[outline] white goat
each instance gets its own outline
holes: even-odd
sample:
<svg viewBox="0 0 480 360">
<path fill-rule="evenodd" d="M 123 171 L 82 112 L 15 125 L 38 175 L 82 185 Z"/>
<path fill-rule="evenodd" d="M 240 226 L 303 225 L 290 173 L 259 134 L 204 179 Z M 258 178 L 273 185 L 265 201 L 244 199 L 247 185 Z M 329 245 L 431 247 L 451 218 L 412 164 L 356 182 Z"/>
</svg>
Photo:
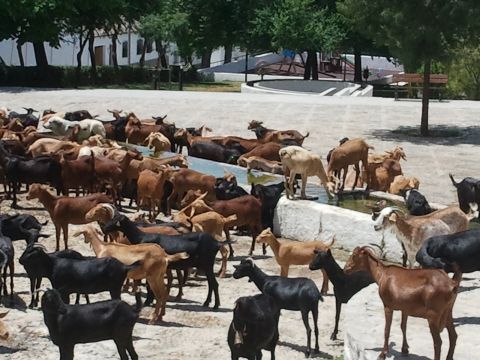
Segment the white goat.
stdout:
<svg viewBox="0 0 480 360">
<path fill-rule="evenodd" d="M 448 207 L 423 216 L 411 216 L 407 217 L 398 207 L 387 207 L 381 210 L 374 223 L 374 227 L 376 231 L 391 229 L 395 232 L 397 239 L 403 247 L 405 251 L 403 261 L 405 267 L 407 258 L 410 267 L 413 267 L 416 255 L 425 240 L 433 236 L 449 234 L 467 230 L 469 222 L 478 215 L 478 205 L 471 203 L 471 210 L 469 214 L 465 214 L 458 206 L 454 205 Z"/>
<path fill-rule="evenodd" d="M 280 149 L 279 154 L 282 164 L 284 174 L 289 174 L 288 184 L 287 181 L 287 176 L 285 176 L 285 186 L 287 197 L 294 197 L 293 185 L 296 175 L 300 174 L 302 179 L 301 198 L 306 198 L 305 189 L 308 176 L 318 176 L 322 185 L 325 189 L 329 197 L 332 197 L 334 186 L 333 182 L 329 182 L 324 168 L 320 156 L 299 146 L 288 146 Z"/>
</svg>

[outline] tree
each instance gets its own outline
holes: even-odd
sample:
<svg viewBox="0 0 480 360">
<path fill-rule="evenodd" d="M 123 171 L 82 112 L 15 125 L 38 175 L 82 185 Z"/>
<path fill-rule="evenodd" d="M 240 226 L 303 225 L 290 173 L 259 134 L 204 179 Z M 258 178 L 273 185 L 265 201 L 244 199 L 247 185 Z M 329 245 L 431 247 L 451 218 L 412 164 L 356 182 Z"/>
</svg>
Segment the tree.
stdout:
<svg viewBox="0 0 480 360">
<path fill-rule="evenodd" d="M 17 42 L 20 46 L 28 42 L 33 43 L 36 62 L 39 67 L 44 67 L 48 66 L 47 58 L 44 46 L 44 42 L 48 42 L 53 47 L 59 46 L 62 32 L 65 22 L 65 16 L 71 9 L 71 2 L 62 0 L 2 0 L 0 3 L 0 11 L 3 15 L 0 24 L 0 40 L 12 38 L 17 40 Z"/>
<path fill-rule="evenodd" d="M 307 51 L 307 59 L 305 63 L 305 70 L 304 79 L 311 79 L 318 80 L 318 74 L 317 51 L 322 50 L 326 51 L 334 49 L 344 37 L 344 32 L 341 27 L 341 23 L 338 15 L 329 11 L 328 7 L 319 5 L 313 0 L 280 0 L 282 1 L 271 3 L 256 11 L 256 17 L 254 21 L 254 36 L 262 43 L 266 42 L 265 36 L 269 36 L 272 49 L 286 49 L 293 50 L 297 52 Z"/>
<path fill-rule="evenodd" d="M 433 1 L 429 0 L 406 1 L 402 0 L 343 0 L 344 11 L 354 21 L 356 30 L 368 37 L 374 39 L 378 44 L 387 46 L 393 55 L 399 59 L 408 69 L 417 69 L 423 65 L 423 87 L 421 125 L 421 132 L 422 136 L 428 136 L 428 115 L 430 92 L 429 82 L 432 61 L 443 61 L 451 54 L 450 49 L 455 48 L 464 36 L 467 36 L 478 17 L 479 8 L 475 0 L 450 1 L 444 0 Z"/>
</svg>

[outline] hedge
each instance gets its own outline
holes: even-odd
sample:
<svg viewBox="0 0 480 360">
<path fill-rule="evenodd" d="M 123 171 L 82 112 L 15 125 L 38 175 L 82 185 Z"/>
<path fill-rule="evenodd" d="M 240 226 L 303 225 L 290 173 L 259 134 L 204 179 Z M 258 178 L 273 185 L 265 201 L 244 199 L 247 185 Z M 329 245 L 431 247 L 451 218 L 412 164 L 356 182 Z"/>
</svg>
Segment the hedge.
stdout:
<svg viewBox="0 0 480 360">
<path fill-rule="evenodd" d="M 147 83 L 153 82 L 155 73 L 150 69 L 130 66 L 120 66 L 117 72 L 112 66 L 101 66 L 97 67 L 97 77 L 93 79 L 90 67 L 82 67 L 78 75 L 76 67 L 64 67 L 50 66 L 44 69 L 36 67 L 0 66 L 0 86 L 40 87 L 61 88 L 67 88 L 91 86 L 104 86 L 118 84 Z M 183 73 L 184 81 L 193 81 L 197 80 L 197 74 L 195 69 Z M 168 82 L 168 71 L 159 71 L 160 82 Z M 178 81 L 178 67 L 172 67 L 171 81 Z"/>
</svg>

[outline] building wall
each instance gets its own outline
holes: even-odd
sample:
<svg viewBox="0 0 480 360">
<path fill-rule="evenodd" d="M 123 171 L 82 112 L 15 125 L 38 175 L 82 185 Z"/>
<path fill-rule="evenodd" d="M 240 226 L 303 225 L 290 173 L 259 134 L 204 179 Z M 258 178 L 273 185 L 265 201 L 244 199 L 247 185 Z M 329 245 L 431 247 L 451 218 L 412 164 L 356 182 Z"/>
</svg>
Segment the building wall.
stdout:
<svg viewBox="0 0 480 360">
<path fill-rule="evenodd" d="M 48 43 L 44 43 L 49 64 L 57 66 L 77 66 L 76 56 L 80 47 L 78 37 L 67 36 L 61 43 L 60 48 L 51 48 Z M 128 33 L 119 34 L 117 45 L 117 59 L 119 65 L 138 64 L 142 53 L 137 53 L 137 41 L 144 41 L 137 33 L 132 32 L 130 35 L 130 43 Z M 16 40 L 11 39 L 0 42 L 0 55 L 6 64 L 16 66 L 20 65 L 19 59 L 16 47 Z M 97 36 L 94 43 L 94 47 L 101 47 L 97 50 L 103 59 L 103 65 L 111 65 L 111 38 L 104 36 Z M 22 46 L 22 52 L 26 66 L 35 66 L 36 64 L 33 47 L 32 43 L 27 43 Z M 178 56 L 176 44 L 170 43 L 167 48 L 168 60 L 169 64 L 179 64 L 183 60 Z M 220 48 L 213 52 L 211 60 L 212 66 L 223 64 L 224 54 L 224 49 Z M 151 51 L 145 53 L 145 61 L 156 61 L 158 56 L 154 42 Z M 87 44 L 83 52 L 82 59 L 82 65 L 87 66 L 91 65 Z M 244 53 L 235 48 L 232 55 L 232 60 L 241 57 Z M 129 50 L 130 56 L 123 50 L 124 42 L 127 47 L 125 50 Z M 194 59 L 195 64 L 200 62 L 200 59 Z"/>
</svg>

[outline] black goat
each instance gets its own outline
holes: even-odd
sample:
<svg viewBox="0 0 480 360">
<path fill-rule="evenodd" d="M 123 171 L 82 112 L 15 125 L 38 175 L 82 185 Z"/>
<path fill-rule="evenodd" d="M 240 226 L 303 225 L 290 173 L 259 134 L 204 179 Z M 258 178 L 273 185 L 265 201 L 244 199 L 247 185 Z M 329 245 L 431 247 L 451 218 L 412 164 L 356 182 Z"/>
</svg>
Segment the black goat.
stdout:
<svg viewBox="0 0 480 360">
<path fill-rule="evenodd" d="M 54 186 L 57 190 L 58 194 L 62 188 L 62 168 L 59 162 L 48 156 L 40 156 L 30 160 L 11 154 L 5 149 L 3 141 L 0 141 L 0 163 L 4 170 L 7 182 L 11 187 L 13 194 L 13 202 L 11 206 L 14 208 L 17 207 L 17 199 L 16 195 L 21 183 L 30 184 L 35 182 L 36 183 L 48 184 Z"/>
<path fill-rule="evenodd" d="M 404 195 L 405 203 L 410 214 L 416 216 L 420 216 L 429 214 L 433 211 L 424 195 L 421 194 L 417 189 L 411 189 L 406 191 Z"/>
<path fill-rule="evenodd" d="M 148 234 L 140 231 L 136 225 L 124 215 L 117 215 L 103 226 L 104 233 L 107 234 L 113 231 L 122 231 L 132 244 L 147 243 L 154 243 L 158 244 L 164 249 L 166 253 L 171 255 L 182 252 L 187 252 L 190 258 L 170 263 L 169 262 L 168 269 L 185 270 L 194 267 L 205 273 L 208 283 L 208 294 L 203 306 L 209 306 L 213 291 L 215 298 L 214 308 L 218 308 L 220 304 L 218 289 L 218 283 L 215 277 L 214 270 L 215 257 L 221 246 L 225 244 L 217 241 L 208 233 L 199 232 L 172 236 L 156 234 Z M 182 292 L 182 280 L 179 278 L 179 295 L 176 297 L 180 297 Z M 169 290 L 171 285 L 171 279 L 169 279 Z M 145 301 L 151 300 L 151 296 Z"/>
<path fill-rule="evenodd" d="M 29 126 L 33 126 L 38 127 L 39 118 L 34 116 L 33 113 L 38 111 L 31 108 L 24 108 L 27 112 L 28 113 L 21 114 L 13 111 L 9 113 L 8 118 L 11 119 L 19 119 L 23 126 L 25 127 Z"/>
<path fill-rule="evenodd" d="M 74 121 L 80 121 L 86 119 L 93 119 L 92 115 L 86 110 L 77 110 L 79 111 L 67 112 L 66 111 L 64 118 L 65 120 Z"/>
<path fill-rule="evenodd" d="M 93 294 L 105 291 L 109 291 L 112 299 L 120 299 L 121 289 L 128 272 L 141 264 L 137 262 L 131 265 L 125 265 L 116 259 L 110 257 L 97 259 L 97 258 L 84 257 L 79 253 L 72 251 L 66 251 L 47 254 L 42 247 L 33 245 L 34 246 L 28 246 L 18 261 L 24 266 L 31 283 L 32 299 L 31 306 L 34 306 L 33 294 L 36 287 L 36 283 L 44 277 L 49 279 L 53 287 L 58 290 L 61 295 L 64 302 L 69 303 L 69 295 L 73 293 L 84 294 Z"/>
<path fill-rule="evenodd" d="M 271 296 L 279 307 L 281 309 L 300 311 L 302 315 L 302 319 L 307 333 L 307 346 L 306 357 L 309 357 L 311 353 L 311 330 L 308 319 L 310 311 L 312 312 L 314 324 L 315 336 L 315 346 L 314 353 L 319 353 L 318 334 L 318 305 L 319 301 L 324 301 L 316 285 L 311 279 L 305 278 L 292 278 L 266 275 L 263 271 L 254 264 L 253 260 L 249 258 L 241 261 L 240 265 L 234 266 L 235 270 L 232 276 L 236 279 L 249 276 L 249 280 L 254 282 L 257 287 L 263 294 Z"/>
<path fill-rule="evenodd" d="M 229 181 L 223 177 L 221 178 L 216 178 L 215 184 L 214 188 L 216 197 L 219 200 L 229 200 L 249 194 L 246 191 L 234 181 Z"/>
<path fill-rule="evenodd" d="M 13 241 L 22 240 L 26 241 L 27 245 L 37 241 L 39 237 L 49 237 L 48 235 L 44 235 L 40 234 L 41 227 L 48 223 L 48 220 L 43 224 L 38 221 L 34 216 L 27 214 L 16 214 L 14 215 L 0 215 L 0 221 L 2 232 Z"/>
<path fill-rule="evenodd" d="M 309 266 L 310 270 L 314 270 L 325 269 L 329 279 L 334 284 L 334 293 L 336 302 L 335 325 L 330 338 L 332 340 L 337 340 L 338 326 L 341 310 L 342 303 L 346 303 L 358 292 L 365 287 L 374 282 L 371 276 L 365 272 L 357 272 L 350 274 L 345 274 L 342 268 L 336 262 L 330 250 L 326 252 L 322 251 L 314 250 L 316 255 Z"/>
<path fill-rule="evenodd" d="M 213 161 L 232 164 L 236 164 L 237 160 L 242 154 L 237 148 L 230 148 L 208 141 L 197 141 L 188 148 L 188 155 L 194 157 L 201 158 Z"/>
<path fill-rule="evenodd" d="M 470 203 L 477 203 L 480 208 L 480 180 L 470 177 L 465 177 L 462 181 L 457 183 L 454 179 L 452 174 L 449 174 L 452 184 L 456 187 L 459 205 L 463 212 L 468 213 L 470 210 Z"/>
<path fill-rule="evenodd" d="M 233 318 L 228 331 L 228 343 L 230 348 L 232 360 L 236 360 L 242 357 L 249 359 L 262 359 L 261 349 L 265 349 L 271 352 L 271 359 L 275 359 L 275 349 L 279 338 L 278 325 L 280 311 L 274 301 L 269 295 L 259 294 L 254 296 L 241 297 L 236 300 L 233 312 Z"/>
<path fill-rule="evenodd" d="M 435 236 L 431 237 L 425 241 L 415 257 L 417 261 L 423 268 L 435 268 L 442 269 L 448 272 L 453 272 L 452 264 L 455 263 L 459 266 L 462 273 L 468 273 L 480 270 L 480 229 L 474 229 L 452 234 Z"/>
<path fill-rule="evenodd" d="M 126 302 L 119 300 L 112 300 L 83 305 L 67 305 L 63 302 L 59 293 L 55 290 L 47 290 L 42 298 L 41 305 L 45 323 L 48 329 L 52 342 L 60 348 L 60 360 L 72 360 L 74 356 L 74 345 L 82 343 L 89 343 L 107 340 L 114 340 L 121 360 L 128 360 L 127 350 L 132 360 L 137 360 L 138 356 L 133 346 L 132 336 L 133 330 L 139 314 Z"/>
<path fill-rule="evenodd" d="M 0 278 L 0 298 L 1 300 L 2 291 L 3 289 L 3 295 L 6 296 L 8 295 L 7 288 L 7 269 L 8 267 L 10 278 L 10 302 L 14 303 L 13 302 L 14 275 L 14 248 L 11 239 L 3 234 L 2 230 L 0 225 L 0 276 L 3 277 L 3 281 Z"/>
<path fill-rule="evenodd" d="M 274 228 L 273 224 L 274 212 L 278 202 L 281 197 L 284 190 L 284 182 L 267 186 L 259 184 L 252 184 L 251 190 L 251 194 L 260 200 L 262 204 L 262 222 L 263 228 Z"/>
</svg>

